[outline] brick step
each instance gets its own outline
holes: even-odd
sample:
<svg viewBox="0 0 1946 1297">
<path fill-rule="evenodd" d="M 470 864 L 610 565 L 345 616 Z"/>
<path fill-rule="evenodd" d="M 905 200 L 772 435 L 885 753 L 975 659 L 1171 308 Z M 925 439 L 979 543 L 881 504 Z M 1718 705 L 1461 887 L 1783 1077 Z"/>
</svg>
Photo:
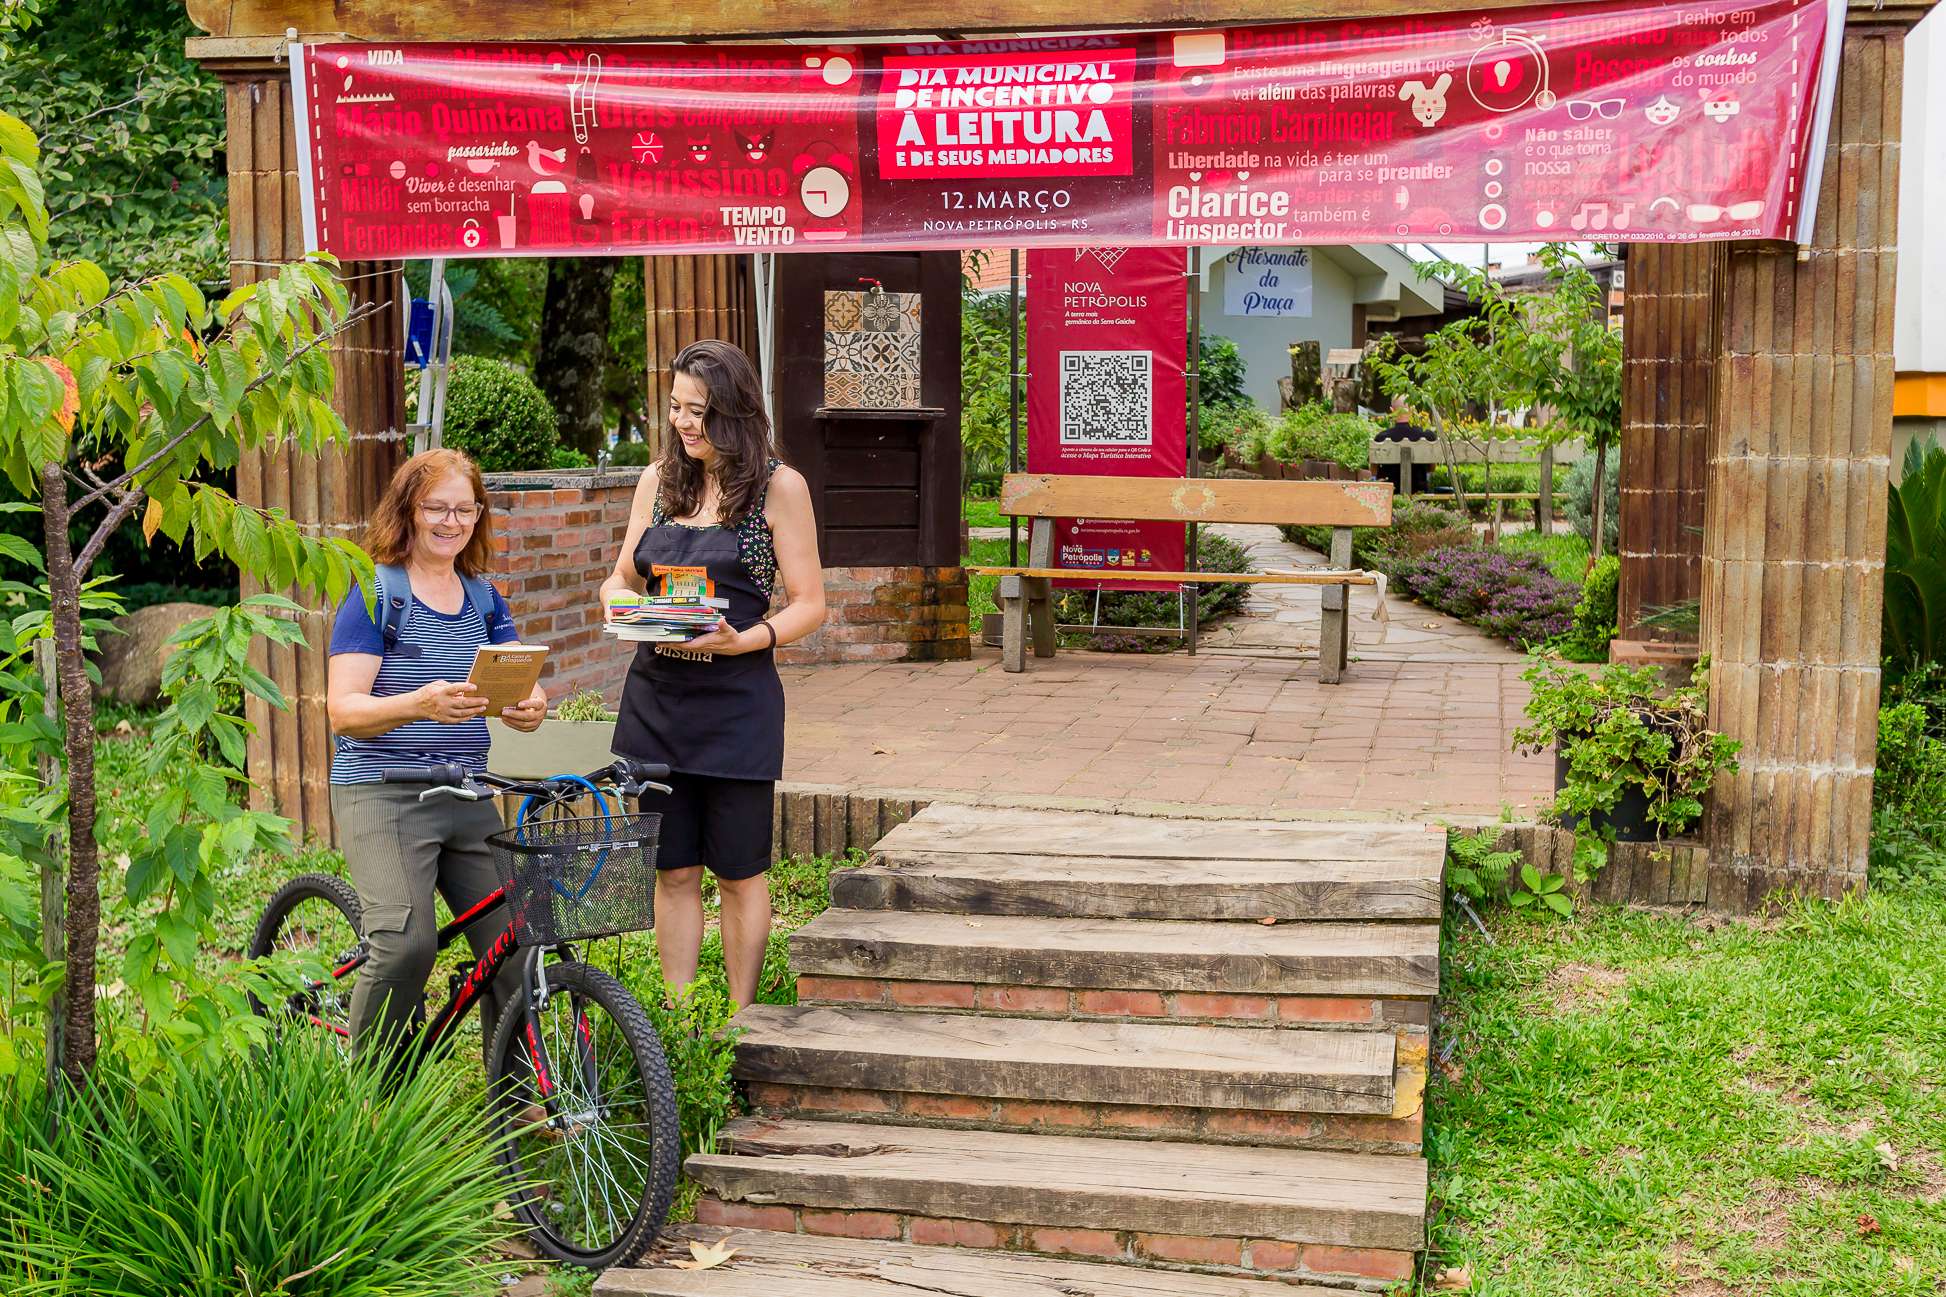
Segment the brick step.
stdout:
<svg viewBox="0 0 1946 1297">
<path fill-rule="evenodd" d="M 1387 1032 L 1356 1033 L 1115 1022 L 1033 1021 L 1011 1018 L 760 1004 L 739 1011 L 734 1075 L 748 1081 L 848 1090 L 904 1092 L 997 1099 L 1292 1113 L 1393 1115 L 1396 1038 Z"/>
<path fill-rule="evenodd" d="M 1409 851 L 1397 848 L 1381 860 L 1351 856 L 1327 860 L 1177 859 L 1150 856 L 1106 857 L 978 854 L 881 848 L 865 867 L 834 873 L 830 889 L 834 907 L 866 910 L 902 910 L 966 914 L 1230 922 L 1275 920 L 1438 920 L 1442 902 L 1443 838 L 1422 834 Z"/>
<path fill-rule="evenodd" d="M 954 1297 L 1344 1297 L 1343 1291 L 1262 1279 L 1211 1276 L 1044 1258 L 1035 1255 L 885 1241 L 691 1225 L 669 1230 L 662 1246 L 641 1268 L 613 1268 L 595 1279 L 593 1297 L 915 1297 L 919 1294 L 950 1294 Z M 733 1246 L 736 1255 L 727 1265 L 707 1270 L 674 1269 L 670 1261 L 690 1259 L 689 1241 Z"/>
<path fill-rule="evenodd" d="M 1438 989 L 1438 923 L 1298 922 L 1271 926 L 1232 923 L 954 915 L 899 911 L 827 910 L 790 937 L 790 967 L 802 978 L 954 984 L 953 1004 L 903 1004 L 887 986 L 880 989 L 889 1007 L 977 1007 L 976 985 L 1149 993 L 1122 1012 L 1129 1016 L 1163 1016 L 1163 995 L 1213 997 L 1327 997 L 1344 1001 L 1430 1001 Z M 800 999 L 818 999 L 819 985 L 800 984 Z M 1373 1021 L 1383 1021 L 1381 1009 L 1368 1009 Z"/>
<path fill-rule="evenodd" d="M 711 1196 L 698 1204 L 699 1222 L 730 1227 L 909 1240 L 1105 1259 L 1236 1275 L 1273 1273 L 1320 1282 L 1405 1280 L 1424 1241 L 1426 1166 L 1419 1158 L 845 1123 L 742 1118 L 720 1133 L 721 1152 L 689 1157 L 685 1169 Z"/>
</svg>

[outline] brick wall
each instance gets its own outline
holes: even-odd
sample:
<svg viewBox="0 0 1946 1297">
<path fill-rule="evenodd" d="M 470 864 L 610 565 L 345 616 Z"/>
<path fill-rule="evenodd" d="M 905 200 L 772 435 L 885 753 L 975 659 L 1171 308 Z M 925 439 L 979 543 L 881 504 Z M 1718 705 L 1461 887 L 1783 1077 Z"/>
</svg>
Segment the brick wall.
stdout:
<svg viewBox="0 0 1946 1297">
<path fill-rule="evenodd" d="M 610 572 L 626 531 L 630 504 L 641 469 L 487 474 L 486 480 L 495 516 L 499 557 L 492 574 L 509 603 L 522 638 L 551 647 L 542 684 L 555 700 L 584 688 L 601 688 L 611 701 L 617 700 L 634 646 L 610 640 L 600 633 L 599 584 Z"/>
<path fill-rule="evenodd" d="M 616 701 L 634 648 L 602 637 L 597 594 L 625 537 L 630 505 L 640 469 L 487 474 L 486 479 L 496 518 L 498 558 L 492 573 L 512 608 L 521 636 L 552 648 L 543 684 L 553 699 L 584 688 L 599 688 Z M 827 568 L 824 573 L 828 616 L 818 633 L 781 651 L 779 663 L 962 660 L 970 655 L 966 577 L 962 569 L 915 567 Z"/>
<path fill-rule="evenodd" d="M 968 659 L 971 648 L 968 625 L 968 583 L 963 569 L 956 567 L 828 567 L 824 570 L 827 616 L 823 626 L 811 636 L 782 650 L 779 661 L 788 665 L 828 662 L 946 661 Z"/>
</svg>

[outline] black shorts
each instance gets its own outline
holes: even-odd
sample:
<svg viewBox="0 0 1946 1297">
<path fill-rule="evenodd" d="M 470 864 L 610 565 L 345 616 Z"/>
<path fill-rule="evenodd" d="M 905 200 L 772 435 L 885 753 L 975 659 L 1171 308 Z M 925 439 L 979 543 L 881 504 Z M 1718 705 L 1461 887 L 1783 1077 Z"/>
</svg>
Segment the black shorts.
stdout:
<svg viewBox="0 0 1946 1297">
<path fill-rule="evenodd" d="M 735 881 L 754 877 L 767 871 L 772 862 L 773 781 L 742 780 L 672 772 L 664 781 L 674 790 L 670 795 L 648 790 L 639 799 L 642 813 L 661 813 L 657 858 L 658 870 L 704 866 L 719 878 Z"/>
</svg>

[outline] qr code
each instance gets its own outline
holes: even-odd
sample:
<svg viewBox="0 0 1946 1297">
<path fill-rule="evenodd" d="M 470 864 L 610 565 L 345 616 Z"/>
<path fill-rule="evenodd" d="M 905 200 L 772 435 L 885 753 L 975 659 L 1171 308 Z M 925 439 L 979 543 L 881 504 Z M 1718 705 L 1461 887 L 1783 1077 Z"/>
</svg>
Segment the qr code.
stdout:
<svg viewBox="0 0 1946 1297">
<path fill-rule="evenodd" d="M 1060 413 L 1060 442 L 1064 445 L 1147 445 L 1152 443 L 1152 353 L 1145 351 L 1065 351 L 1061 352 Z"/>
</svg>

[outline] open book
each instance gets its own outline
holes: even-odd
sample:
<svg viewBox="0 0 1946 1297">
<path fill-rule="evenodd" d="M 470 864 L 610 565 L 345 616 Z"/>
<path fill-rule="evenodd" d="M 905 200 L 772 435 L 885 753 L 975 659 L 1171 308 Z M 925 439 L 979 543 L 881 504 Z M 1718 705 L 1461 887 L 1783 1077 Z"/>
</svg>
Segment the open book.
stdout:
<svg viewBox="0 0 1946 1297">
<path fill-rule="evenodd" d="M 481 645 L 467 680 L 487 698 L 487 716 L 497 716 L 505 708 L 523 701 L 531 695 L 538 681 L 549 650 L 546 646 L 511 643 Z"/>
</svg>

